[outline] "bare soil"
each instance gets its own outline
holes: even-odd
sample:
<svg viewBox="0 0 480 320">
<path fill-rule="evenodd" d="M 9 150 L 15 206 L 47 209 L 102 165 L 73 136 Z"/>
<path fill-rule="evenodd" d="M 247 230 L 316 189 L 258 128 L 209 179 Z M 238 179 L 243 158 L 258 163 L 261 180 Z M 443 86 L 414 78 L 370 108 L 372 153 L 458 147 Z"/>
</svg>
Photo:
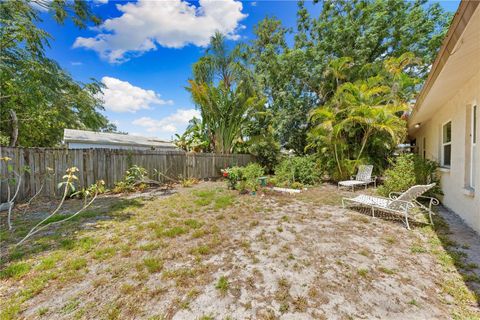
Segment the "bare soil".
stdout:
<svg viewBox="0 0 480 320">
<path fill-rule="evenodd" d="M 25 214 L 18 208 L 15 232 L 2 231 L 2 268 L 0 290 L 2 319 L 341 319 L 480 319 L 479 295 L 480 273 L 467 251 L 476 246 L 467 244 L 473 236 L 460 242 L 454 239 L 460 227 L 457 222 L 436 217 L 436 228 L 431 228 L 421 216 L 411 231 L 407 230 L 399 217 L 384 214 L 373 218 L 366 212 L 341 208 L 341 197 L 354 195 L 326 183 L 295 195 L 282 194 L 265 191 L 252 195 L 242 195 L 227 189 L 222 182 L 205 182 L 190 188 L 180 188 L 170 195 L 153 192 L 124 196 L 104 196 L 81 218 L 34 237 L 23 249 L 12 246 L 26 231 L 26 227 L 46 214 L 53 203 L 38 204 Z M 80 203 L 70 200 L 68 206 L 75 208 Z"/>
</svg>

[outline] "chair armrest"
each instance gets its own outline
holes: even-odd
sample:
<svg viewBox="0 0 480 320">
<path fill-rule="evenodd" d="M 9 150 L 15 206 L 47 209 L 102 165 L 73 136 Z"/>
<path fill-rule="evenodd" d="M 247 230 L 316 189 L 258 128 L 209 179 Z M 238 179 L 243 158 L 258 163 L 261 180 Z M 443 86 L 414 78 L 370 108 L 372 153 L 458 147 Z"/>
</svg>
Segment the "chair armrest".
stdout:
<svg viewBox="0 0 480 320">
<path fill-rule="evenodd" d="M 390 192 L 389 195 L 389 199 L 391 200 L 395 200 L 399 197 L 398 196 L 402 194 L 401 192 Z"/>
<path fill-rule="evenodd" d="M 437 198 L 425 196 L 420 196 L 416 198 L 428 199 L 432 205 L 439 205 L 439 200 Z"/>
</svg>

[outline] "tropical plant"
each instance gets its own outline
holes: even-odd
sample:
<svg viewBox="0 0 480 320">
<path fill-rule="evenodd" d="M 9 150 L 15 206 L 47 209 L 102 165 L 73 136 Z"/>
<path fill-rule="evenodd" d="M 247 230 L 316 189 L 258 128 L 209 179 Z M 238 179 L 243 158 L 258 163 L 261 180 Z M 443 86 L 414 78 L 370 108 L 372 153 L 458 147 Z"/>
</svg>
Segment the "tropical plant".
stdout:
<svg viewBox="0 0 480 320">
<path fill-rule="evenodd" d="M 140 183 L 144 181 L 144 179 L 148 177 L 148 171 L 144 168 L 140 166 L 136 165 L 131 166 L 126 172 L 126 174 L 124 180 L 129 184 L 133 185 L 136 183 Z"/>
<path fill-rule="evenodd" d="M 323 105 L 315 109 L 311 113 L 312 128 L 308 137 L 309 143 L 308 147 L 316 150 L 331 176 L 335 180 L 348 178 L 354 171 L 357 166 L 363 162 L 374 163 L 376 168 L 383 168 L 387 165 L 386 160 L 393 152 L 398 144 L 406 137 L 406 124 L 402 116 L 408 109 L 408 103 L 413 96 L 417 78 L 411 77 L 407 72 L 418 61 L 410 53 L 406 53 L 397 58 L 390 58 L 385 60 L 382 68 L 375 67 L 369 68 L 364 66 L 364 72 L 374 75 L 365 79 L 340 84 L 331 98 Z"/>
<path fill-rule="evenodd" d="M 84 202 L 82 207 L 75 212 L 66 216 L 62 219 L 51 219 L 59 213 L 68 195 L 76 192 L 75 184 L 78 179 L 76 175 L 78 168 L 74 167 L 66 169 L 66 173 L 63 177 L 63 181 L 58 184 L 59 189 L 63 188 L 62 198 L 56 208 L 27 232 L 27 233 L 16 245 L 16 246 L 20 245 L 39 232 L 50 226 L 59 224 L 74 218 L 87 209 L 96 199 L 99 194 L 104 191 L 104 181 L 101 180 L 90 186 L 81 192 L 84 196 Z"/>
<path fill-rule="evenodd" d="M 241 167 L 236 166 L 228 168 L 222 169 L 222 176 L 227 179 L 228 183 L 228 188 L 231 189 L 236 189 L 237 183 L 243 179 Z"/>
<path fill-rule="evenodd" d="M 251 114 L 248 121 L 243 130 L 242 135 L 247 138 L 243 140 L 242 143 L 237 145 L 236 152 L 248 153 L 254 156 L 256 161 L 264 167 L 267 173 L 272 173 L 280 158 L 280 153 L 281 147 L 272 124 L 272 120 L 274 116 L 271 110 L 269 110 L 265 105 L 257 111 Z"/>
<path fill-rule="evenodd" d="M 146 169 L 138 165 L 134 165 L 128 169 L 125 173 L 123 180 L 116 182 L 115 186 L 112 190 L 113 193 L 121 193 L 128 192 L 141 191 L 147 188 L 147 182 L 151 182 L 158 183 L 157 181 L 147 181 L 148 177 L 148 173 Z"/>
<path fill-rule="evenodd" d="M 211 149 L 218 153 L 232 153 L 237 143 L 242 142 L 242 129 L 249 118 L 249 113 L 262 105 L 263 101 L 256 91 L 253 81 L 253 76 L 242 61 L 241 51 L 239 47 L 228 50 L 224 36 L 217 32 L 211 39 L 207 54 L 194 64 L 193 69 L 194 79 L 189 80 L 189 85 L 187 89 L 190 93 L 195 104 L 201 110 L 202 124 L 208 138 Z"/>
<path fill-rule="evenodd" d="M 175 144 L 180 148 L 188 152 L 210 152 L 210 141 L 205 127 L 203 121 L 199 119 L 194 117 L 189 122 L 189 124 L 186 129 L 182 135 L 176 134 Z"/>
</svg>

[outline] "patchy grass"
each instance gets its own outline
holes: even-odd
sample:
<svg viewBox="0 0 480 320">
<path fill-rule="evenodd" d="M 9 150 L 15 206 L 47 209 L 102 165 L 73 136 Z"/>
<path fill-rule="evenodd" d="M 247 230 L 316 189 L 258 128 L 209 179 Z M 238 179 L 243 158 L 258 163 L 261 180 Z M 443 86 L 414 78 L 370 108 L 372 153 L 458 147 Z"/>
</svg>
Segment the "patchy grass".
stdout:
<svg viewBox="0 0 480 320">
<path fill-rule="evenodd" d="M 25 246 L 14 248 L 13 244 L 40 218 L 38 212 L 48 212 L 48 203 L 23 216 L 16 214 L 18 224 L 25 223 L 13 232 L 0 232 L 0 238 L 6 249 L 0 252 L 3 264 L 0 268 L 2 287 L 0 306 L 0 319 L 36 318 L 101 319 L 163 319 L 167 318 L 202 319 L 230 319 L 232 315 L 226 310 L 236 310 L 236 318 L 276 319 L 286 315 L 292 318 L 309 317 L 317 319 L 331 313 L 332 299 L 342 299 L 344 306 L 334 312 L 340 318 L 375 315 L 380 318 L 421 317 L 427 313 L 433 318 L 479 319 L 478 304 L 480 297 L 471 289 L 480 283 L 477 265 L 468 261 L 460 246 L 449 239 L 447 226 L 436 218 L 435 228 L 419 226 L 408 232 L 399 220 L 371 216 L 341 208 L 341 198 L 352 194 L 327 184 L 314 187 L 297 195 L 289 195 L 259 191 L 255 197 L 226 189 L 223 183 L 201 183 L 167 196 L 145 194 L 142 198 L 101 197 L 89 211 L 68 223 L 57 226 L 33 238 Z M 397 306 L 394 316 L 386 307 L 394 298 Z M 381 290 L 388 286 L 395 292 L 403 292 L 400 296 Z M 68 200 L 67 206 L 78 207 L 79 201 Z M 429 292 L 428 300 L 418 295 L 418 291 Z"/>
<path fill-rule="evenodd" d="M 396 274 L 396 271 L 392 269 L 385 267 L 380 267 L 377 269 L 383 273 L 390 275 Z"/>
<path fill-rule="evenodd" d="M 191 251 L 192 254 L 206 255 L 210 253 L 211 251 L 210 247 L 207 245 L 200 245 L 200 246 L 193 248 Z"/>
<path fill-rule="evenodd" d="M 176 226 L 165 230 L 164 230 L 162 234 L 167 237 L 168 237 L 172 238 L 177 236 L 182 235 L 188 232 L 186 228 L 180 226 Z"/>
<path fill-rule="evenodd" d="M 184 224 L 189 227 L 193 229 L 197 229 L 202 227 L 204 224 L 204 223 L 198 220 L 194 219 L 188 219 L 186 220 L 185 220 Z"/>
<path fill-rule="evenodd" d="M 232 205 L 234 201 L 234 196 L 232 195 L 221 195 L 223 196 L 218 196 L 215 200 L 214 205 L 214 209 L 218 210 L 227 208 L 228 207 Z"/>
<path fill-rule="evenodd" d="M 217 289 L 224 295 L 226 294 L 229 288 L 229 282 L 227 277 L 225 276 L 221 276 L 218 280 L 215 286 L 216 290 Z"/>
<path fill-rule="evenodd" d="M 150 273 L 154 273 L 159 272 L 162 270 L 163 266 L 163 262 L 161 259 L 157 258 L 145 258 L 143 261 L 144 264 L 147 269 Z"/>
<path fill-rule="evenodd" d="M 93 258 L 96 259 L 101 260 L 105 260 L 110 258 L 114 256 L 117 250 L 113 247 L 109 247 L 105 248 L 97 249 L 98 250 L 94 251 L 94 255 Z"/>
<path fill-rule="evenodd" d="M 357 274 L 361 277 L 366 278 L 368 276 L 369 272 L 369 270 L 365 268 L 360 268 L 358 269 L 357 270 Z"/>
<path fill-rule="evenodd" d="M 71 270 L 78 271 L 86 267 L 87 265 L 87 260 L 84 258 L 73 258 L 75 259 L 68 260 L 66 264 L 66 268 Z"/>
<path fill-rule="evenodd" d="M 21 278 L 30 271 L 31 267 L 31 265 L 25 262 L 21 262 L 13 264 L 12 264 L 8 266 L 0 272 L 0 277 L 1 279 L 12 278 L 16 280 L 20 279 Z"/>
</svg>

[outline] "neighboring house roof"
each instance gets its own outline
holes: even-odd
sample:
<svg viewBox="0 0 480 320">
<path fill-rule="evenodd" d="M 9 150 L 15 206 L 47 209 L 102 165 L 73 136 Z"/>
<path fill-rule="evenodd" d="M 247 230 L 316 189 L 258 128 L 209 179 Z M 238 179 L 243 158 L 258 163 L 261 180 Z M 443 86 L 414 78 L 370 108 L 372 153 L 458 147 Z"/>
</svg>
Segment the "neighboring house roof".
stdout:
<svg viewBox="0 0 480 320">
<path fill-rule="evenodd" d="M 172 142 L 162 140 L 154 138 L 133 135 L 114 133 L 107 133 L 70 129 L 64 129 L 64 143 L 79 143 L 102 144 L 132 146 L 153 147 L 172 148 L 176 148 Z"/>
<path fill-rule="evenodd" d="M 480 0 L 469 0 L 471 1 L 462 0 L 456 13 L 452 21 L 449 29 L 440 49 L 432 66 L 429 75 L 418 96 L 413 110 L 409 120 L 409 129 L 414 131 L 414 124 L 424 121 L 431 115 L 435 108 L 441 107 L 448 100 L 470 79 L 479 72 L 480 68 L 479 49 L 480 51 Z"/>
</svg>

